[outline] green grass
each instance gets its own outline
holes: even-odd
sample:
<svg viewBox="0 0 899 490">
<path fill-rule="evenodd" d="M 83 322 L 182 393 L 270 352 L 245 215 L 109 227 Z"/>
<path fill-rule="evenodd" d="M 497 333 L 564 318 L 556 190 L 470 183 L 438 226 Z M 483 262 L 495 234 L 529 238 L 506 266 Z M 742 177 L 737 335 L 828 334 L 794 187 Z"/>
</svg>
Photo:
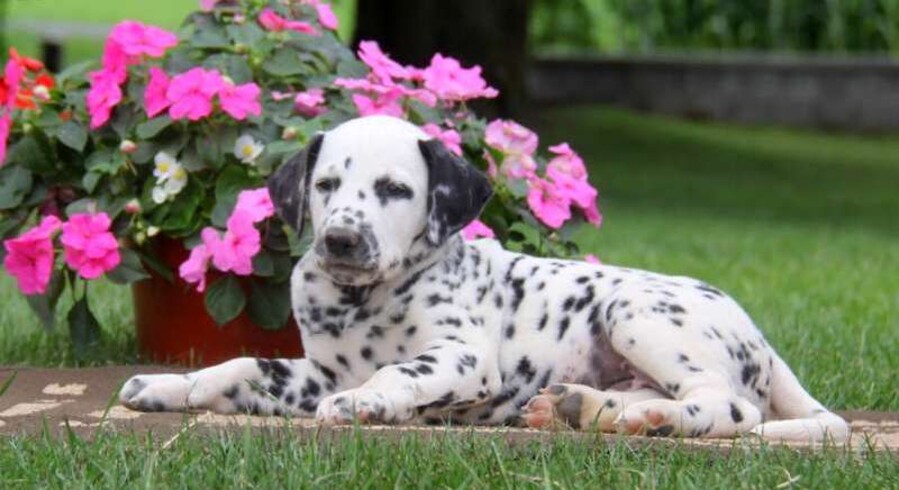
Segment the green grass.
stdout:
<svg viewBox="0 0 899 490">
<path fill-rule="evenodd" d="M 674 450 L 664 443 L 651 448 L 633 448 L 621 443 L 608 444 L 590 438 L 580 441 L 561 435 L 552 442 L 510 443 L 499 436 L 449 435 L 430 439 L 406 434 L 397 440 L 352 434 L 303 438 L 279 428 L 259 434 L 249 431 L 207 436 L 190 432 L 165 449 L 156 441 L 130 435 L 103 434 L 89 442 L 72 437 L 63 443 L 40 437 L 0 440 L 0 460 L 5 488 L 337 488 L 656 488 L 787 488 L 895 488 L 899 483 L 895 457 L 884 453 L 859 457 L 834 450 L 802 455 L 791 450 L 766 448 L 749 450 L 736 444 L 729 457 L 711 450 Z"/>
<path fill-rule="evenodd" d="M 814 395 L 833 408 L 899 409 L 894 373 L 899 372 L 899 330 L 895 316 L 899 308 L 899 151 L 898 138 L 865 138 L 775 130 L 746 129 L 670 120 L 593 107 L 549 110 L 531 121 L 546 145 L 566 139 L 584 155 L 599 186 L 605 222 L 601 231 L 582 229 L 577 238 L 586 250 L 596 253 L 606 262 L 700 277 L 726 289 L 740 300 Z M 729 457 L 703 451 L 631 448 L 559 437 L 550 442 L 510 446 L 500 438 L 467 437 L 405 438 L 398 442 L 350 437 L 322 443 L 284 434 L 266 437 L 249 433 L 211 436 L 189 433 L 168 449 L 133 435 L 103 435 L 92 441 L 52 442 L 36 436 L 0 439 L 0 470 L 5 486 L 96 487 L 351 487 L 621 487 L 772 488 L 782 484 L 810 488 L 899 488 L 899 465 L 894 455 L 858 456 L 832 451 L 807 455 L 783 449 L 734 450 Z M 7 277 L 0 279 L 0 364 L 72 365 L 65 333 L 44 334 Z M 129 291 L 98 283 L 93 305 L 107 330 L 103 350 L 112 362 L 129 362 L 135 358 Z"/>
</svg>

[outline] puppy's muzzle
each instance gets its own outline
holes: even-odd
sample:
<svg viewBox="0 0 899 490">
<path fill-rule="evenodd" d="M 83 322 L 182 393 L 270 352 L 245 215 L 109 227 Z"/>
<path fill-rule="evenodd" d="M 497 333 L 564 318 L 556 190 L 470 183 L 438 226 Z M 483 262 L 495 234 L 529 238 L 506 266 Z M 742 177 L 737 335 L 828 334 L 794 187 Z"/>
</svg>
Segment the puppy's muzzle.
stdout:
<svg viewBox="0 0 899 490">
<path fill-rule="evenodd" d="M 356 257 L 362 246 L 363 242 L 361 234 L 350 229 L 346 228 L 341 228 L 333 227 L 328 229 L 324 237 L 325 249 L 330 257 L 341 259 L 346 259 Z"/>
</svg>

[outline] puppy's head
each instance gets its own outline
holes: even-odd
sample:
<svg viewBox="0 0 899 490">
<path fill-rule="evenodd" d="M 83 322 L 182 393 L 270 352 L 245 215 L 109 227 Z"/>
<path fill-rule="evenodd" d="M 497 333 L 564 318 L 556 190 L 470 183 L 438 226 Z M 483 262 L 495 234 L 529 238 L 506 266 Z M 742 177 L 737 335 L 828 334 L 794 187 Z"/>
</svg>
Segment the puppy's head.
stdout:
<svg viewBox="0 0 899 490">
<path fill-rule="evenodd" d="M 390 279 L 400 273 L 409 263 L 408 258 L 413 250 L 431 250 L 438 247 L 478 215 L 491 194 L 489 183 L 485 176 L 462 159 L 450 153 L 439 141 L 431 139 L 417 127 L 400 119 L 383 116 L 370 116 L 349 121 L 328 132 L 318 134 L 304 150 L 284 164 L 268 181 L 270 193 L 280 216 L 301 235 L 308 215 L 313 229 L 313 242 L 310 250 L 317 265 L 337 283 L 347 285 L 365 285 Z"/>
</svg>

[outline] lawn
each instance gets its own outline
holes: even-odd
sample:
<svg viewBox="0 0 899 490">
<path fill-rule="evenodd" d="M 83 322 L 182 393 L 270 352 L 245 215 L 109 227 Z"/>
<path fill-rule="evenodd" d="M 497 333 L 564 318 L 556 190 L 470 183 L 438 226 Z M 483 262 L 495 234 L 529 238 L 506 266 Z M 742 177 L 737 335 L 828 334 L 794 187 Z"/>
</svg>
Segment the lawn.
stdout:
<svg viewBox="0 0 899 490">
<path fill-rule="evenodd" d="M 671 120 L 594 107 L 547 110 L 529 120 L 547 145 L 566 139 L 583 154 L 600 189 L 605 222 L 601 231 L 581 229 L 577 241 L 606 262 L 701 277 L 736 295 L 815 396 L 832 408 L 899 409 L 895 375 L 899 370 L 899 328 L 895 319 L 899 298 L 899 138 L 853 137 L 767 129 L 749 129 Z M 807 487 L 899 487 L 899 467 L 894 456 L 855 457 L 834 451 L 810 456 L 787 450 L 735 451 L 729 458 L 706 452 L 637 449 L 560 437 L 556 443 L 510 446 L 500 438 L 453 437 L 430 440 L 413 437 L 394 442 L 347 437 L 324 443 L 300 441 L 285 434 L 267 438 L 251 434 L 233 434 L 212 438 L 191 434 L 167 449 L 134 435 L 105 435 L 92 442 L 73 440 L 62 444 L 37 437 L 0 440 L 0 471 L 6 481 L 26 488 L 38 483 L 54 486 L 239 486 L 418 487 L 453 486 L 602 486 L 773 487 L 783 483 Z M 0 364 L 71 365 L 65 330 L 44 334 L 6 276 L 0 281 Z M 135 362 L 129 292 L 99 283 L 98 316 L 107 327 L 102 362 Z"/>
</svg>

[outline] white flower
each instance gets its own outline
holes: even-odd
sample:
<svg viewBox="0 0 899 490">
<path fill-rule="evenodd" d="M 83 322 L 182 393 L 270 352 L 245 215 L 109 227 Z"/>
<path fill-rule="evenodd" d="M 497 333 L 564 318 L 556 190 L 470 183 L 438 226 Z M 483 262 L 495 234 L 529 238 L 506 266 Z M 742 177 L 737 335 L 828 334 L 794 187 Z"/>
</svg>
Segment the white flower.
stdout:
<svg viewBox="0 0 899 490">
<path fill-rule="evenodd" d="M 181 166 L 174 157 L 165 152 L 160 151 L 155 156 L 154 160 L 155 166 L 153 174 L 157 179 L 157 185 L 168 179 L 171 173 L 176 168 Z"/>
<path fill-rule="evenodd" d="M 152 198 L 155 203 L 160 204 L 179 194 L 187 184 L 188 174 L 181 164 L 170 155 L 164 152 L 158 152 L 154 158 L 155 166 L 153 174 L 156 178 L 156 185 L 152 190 Z"/>
<path fill-rule="evenodd" d="M 235 141 L 234 154 L 241 162 L 248 164 L 252 164 L 255 159 L 260 155 L 264 148 L 262 144 L 258 142 L 250 135 L 244 134 Z"/>
</svg>

